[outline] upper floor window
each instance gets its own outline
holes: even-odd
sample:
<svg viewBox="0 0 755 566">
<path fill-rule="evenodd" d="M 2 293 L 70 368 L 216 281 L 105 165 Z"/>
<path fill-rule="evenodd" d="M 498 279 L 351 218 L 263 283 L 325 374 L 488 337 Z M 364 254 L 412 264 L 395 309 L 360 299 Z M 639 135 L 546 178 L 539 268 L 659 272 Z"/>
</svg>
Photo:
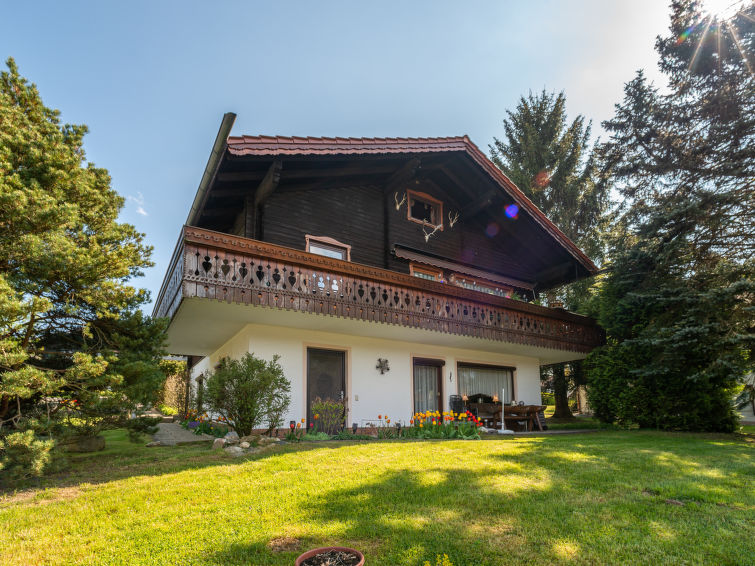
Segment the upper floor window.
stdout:
<svg viewBox="0 0 755 566">
<path fill-rule="evenodd" d="M 445 282 L 442 270 L 435 269 L 431 267 L 419 266 L 414 263 L 410 263 L 410 274 L 415 277 L 428 280 L 441 282 Z"/>
<path fill-rule="evenodd" d="M 459 274 L 455 274 L 451 276 L 450 282 L 458 286 L 472 290 L 502 297 L 510 298 L 513 293 L 513 289 L 509 287 L 501 286 L 491 282 L 477 280 Z"/>
<path fill-rule="evenodd" d="M 336 259 L 350 261 L 350 254 L 351 246 L 338 241 L 332 238 L 319 236 L 306 235 L 306 251 L 312 253 Z"/>
<path fill-rule="evenodd" d="M 407 190 L 408 203 L 407 212 L 409 220 L 423 224 L 434 228 L 439 226 L 442 231 L 443 227 L 443 203 L 425 193 Z"/>
</svg>

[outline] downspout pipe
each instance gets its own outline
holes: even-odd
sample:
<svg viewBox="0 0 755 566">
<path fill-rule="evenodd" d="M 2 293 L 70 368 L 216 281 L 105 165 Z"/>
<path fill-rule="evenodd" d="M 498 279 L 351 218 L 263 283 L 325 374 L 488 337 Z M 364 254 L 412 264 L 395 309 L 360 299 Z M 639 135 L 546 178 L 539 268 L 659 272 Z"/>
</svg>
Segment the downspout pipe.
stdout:
<svg viewBox="0 0 755 566">
<path fill-rule="evenodd" d="M 236 114 L 228 111 L 224 115 L 209 158 L 206 166 L 185 225 L 196 226 L 199 219 L 200 212 L 205 203 L 210 185 L 215 176 L 219 166 L 227 144 L 227 139 L 229 135 L 236 118 Z"/>
</svg>

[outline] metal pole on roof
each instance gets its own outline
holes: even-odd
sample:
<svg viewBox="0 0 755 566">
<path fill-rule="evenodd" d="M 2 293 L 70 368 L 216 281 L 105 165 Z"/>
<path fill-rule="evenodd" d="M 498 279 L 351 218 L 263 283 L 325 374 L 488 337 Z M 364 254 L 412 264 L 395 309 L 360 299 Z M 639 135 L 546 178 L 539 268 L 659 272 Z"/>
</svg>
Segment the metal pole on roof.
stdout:
<svg viewBox="0 0 755 566">
<path fill-rule="evenodd" d="M 228 111 L 224 115 L 209 158 L 206 166 L 186 222 L 187 225 L 195 225 L 199 218 L 199 212 L 203 205 L 210 185 L 217 171 L 223 154 L 225 150 L 228 136 L 236 119 L 236 114 Z"/>
</svg>

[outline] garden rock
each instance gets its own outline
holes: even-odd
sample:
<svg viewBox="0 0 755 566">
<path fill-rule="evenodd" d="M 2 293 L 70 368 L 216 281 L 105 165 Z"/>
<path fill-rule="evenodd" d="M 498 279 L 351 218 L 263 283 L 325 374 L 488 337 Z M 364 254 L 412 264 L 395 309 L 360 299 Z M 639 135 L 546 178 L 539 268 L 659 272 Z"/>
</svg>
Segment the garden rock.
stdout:
<svg viewBox="0 0 755 566">
<path fill-rule="evenodd" d="M 226 442 L 224 438 L 216 438 L 213 443 L 212 448 L 214 450 L 216 450 L 224 448 Z"/>
<path fill-rule="evenodd" d="M 264 446 L 276 443 L 280 441 L 277 437 L 263 437 L 259 438 L 259 444 L 260 446 Z"/>
<path fill-rule="evenodd" d="M 237 446 L 230 446 L 223 449 L 228 454 L 233 457 L 239 457 L 243 456 L 245 452 L 241 447 Z"/>
<path fill-rule="evenodd" d="M 239 447 L 243 449 L 247 449 L 250 448 L 251 444 L 250 443 L 246 441 L 242 441 L 241 443 L 240 441 Z"/>
<path fill-rule="evenodd" d="M 251 445 L 256 445 L 260 440 L 260 435 L 256 435 L 252 434 L 253 435 L 247 435 L 240 438 L 241 443 L 242 442 L 247 442 Z"/>
<path fill-rule="evenodd" d="M 163 446 L 163 444 L 162 442 L 158 440 L 159 441 L 154 441 L 147 444 L 146 443 L 146 447 L 154 447 Z"/>
<path fill-rule="evenodd" d="M 238 433 L 235 431 L 229 431 L 224 437 L 224 438 L 228 443 L 235 444 L 239 442 L 240 440 Z"/>
</svg>

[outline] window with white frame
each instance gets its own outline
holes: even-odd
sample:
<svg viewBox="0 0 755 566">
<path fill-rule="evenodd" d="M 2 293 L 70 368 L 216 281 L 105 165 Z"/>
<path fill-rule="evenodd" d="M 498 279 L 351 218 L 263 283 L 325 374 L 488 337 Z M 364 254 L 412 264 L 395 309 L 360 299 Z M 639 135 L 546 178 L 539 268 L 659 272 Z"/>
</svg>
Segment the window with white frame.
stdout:
<svg viewBox="0 0 755 566">
<path fill-rule="evenodd" d="M 305 235 L 306 245 L 306 251 L 312 253 L 323 256 L 341 260 L 350 261 L 350 254 L 351 246 L 338 241 L 332 238 L 320 236 Z"/>
</svg>

